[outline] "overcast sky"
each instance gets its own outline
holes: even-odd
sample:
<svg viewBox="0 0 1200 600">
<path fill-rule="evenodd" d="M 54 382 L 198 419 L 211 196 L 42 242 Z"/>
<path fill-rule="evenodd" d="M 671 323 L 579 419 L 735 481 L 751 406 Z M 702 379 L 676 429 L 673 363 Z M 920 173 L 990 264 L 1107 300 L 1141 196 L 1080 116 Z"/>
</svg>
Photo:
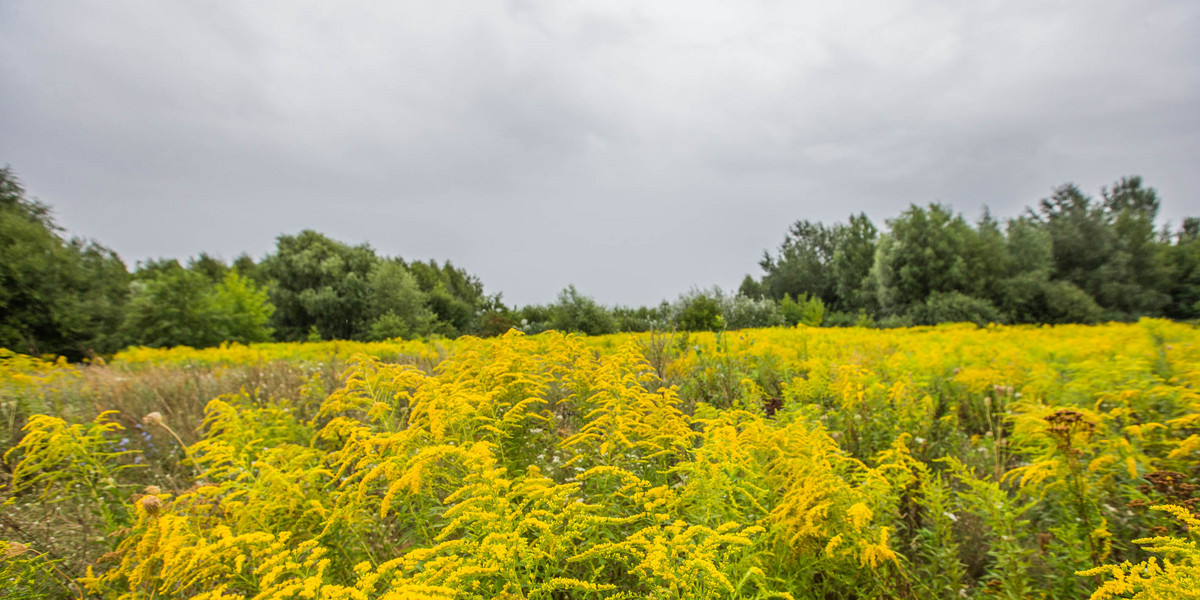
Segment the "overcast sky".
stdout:
<svg viewBox="0 0 1200 600">
<path fill-rule="evenodd" d="M 273 249 L 275 236 L 308 228 L 408 259 L 452 259 L 514 304 L 545 303 L 570 282 L 605 304 L 649 304 L 699 286 L 735 287 L 795 219 L 837 221 L 863 210 L 879 224 L 913 203 L 946 202 L 973 219 L 985 203 L 999 216 L 1013 216 L 1068 181 L 1093 194 L 1123 175 L 1141 174 L 1163 199 L 1164 221 L 1200 214 L 1200 7 L 1196 0 L 958 1 L 708 1 L 316 2 L 297 1 L 91 2 L 0 0 L 0 164 L 8 163 L 70 233 L 94 238 L 118 251 L 130 266 L 147 257 L 185 257 L 205 251 L 231 259 L 244 251 L 258 258 Z"/>
</svg>

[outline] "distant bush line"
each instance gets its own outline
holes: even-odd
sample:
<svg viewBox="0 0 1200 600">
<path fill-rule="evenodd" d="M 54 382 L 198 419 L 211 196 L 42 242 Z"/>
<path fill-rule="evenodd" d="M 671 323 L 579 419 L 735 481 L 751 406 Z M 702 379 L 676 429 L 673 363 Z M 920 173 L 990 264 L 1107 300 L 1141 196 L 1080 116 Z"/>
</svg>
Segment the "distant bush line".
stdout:
<svg viewBox="0 0 1200 600">
<path fill-rule="evenodd" d="M 29 197 L 11 168 L 0 168 L 0 346 L 24 353 L 62 355 L 74 360 L 112 353 L 128 346 L 212 346 L 218 343 L 341 339 L 360 340 L 466 335 L 493 336 L 515 328 L 531 333 L 552 329 L 596 334 L 654 330 L 716 330 L 792 325 L 893 327 L 947 322 L 1002 323 L 1088 323 L 1162 316 L 1183 321 L 1200 317 L 1200 218 L 1187 218 L 1176 231 L 1157 226 L 1160 198 L 1137 177 L 1122 178 L 1094 199 L 1068 183 L 1017 217 L 1000 222 L 988 212 L 973 225 L 946 205 L 911 206 L 880 230 L 864 213 L 832 225 L 802 220 L 791 225 L 776 253 L 764 252 L 761 277 L 747 275 L 736 293 L 696 288 L 672 301 L 649 307 L 602 306 L 570 285 L 550 304 L 513 307 L 485 291 L 479 279 L 447 261 L 410 261 L 380 255 L 367 244 L 349 245 L 311 230 L 278 237 L 275 250 L 258 261 L 244 254 L 229 263 L 204 253 L 188 260 L 163 259 L 140 262 L 131 271 L 115 252 L 94 241 L 66 237 L 45 205 Z"/>
</svg>

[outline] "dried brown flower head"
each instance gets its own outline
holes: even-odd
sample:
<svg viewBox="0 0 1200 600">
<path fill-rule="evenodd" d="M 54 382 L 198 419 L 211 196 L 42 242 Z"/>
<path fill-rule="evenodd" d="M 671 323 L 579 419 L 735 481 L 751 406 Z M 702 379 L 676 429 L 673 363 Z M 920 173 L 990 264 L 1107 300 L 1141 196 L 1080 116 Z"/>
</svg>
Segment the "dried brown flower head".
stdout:
<svg viewBox="0 0 1200 600">
<path fill-rule="evenodd" d="M 161 511 L 163 504 L 161 499 L 154 495 L 149 495 L 140 499 L 139 503 L 144 510 L 151 516 L 156 515 Z"/>
</svg>

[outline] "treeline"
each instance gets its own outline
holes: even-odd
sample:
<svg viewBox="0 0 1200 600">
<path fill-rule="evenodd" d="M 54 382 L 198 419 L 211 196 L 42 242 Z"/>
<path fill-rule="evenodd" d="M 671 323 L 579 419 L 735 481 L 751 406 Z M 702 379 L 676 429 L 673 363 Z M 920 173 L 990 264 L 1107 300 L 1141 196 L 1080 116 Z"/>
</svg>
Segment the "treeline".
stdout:
<svg viewBox="0 0 1200 600">
<path fill-rule="evenodd" d="M 183 263 L 173 259 L 145 261 L 130 271 L 117 254 L 95 242 L 65 237 L 44 205 L 29 198 L 9 167 L 0 172 L 0 346 L 30 354 L 61 354 L 73 359 L 106 354 L 131 345 L 204 347 L 220 343 L 344 339 L 370 340 L 422 336 L 495 335 L 515 327 L 532 334 L 549 329 L 597 334 L 658 329 L 713 330 L 804 324 L 815 326 L 900 326 L 965 321 L 980 323 L 1088 323 L 1150 316 L 1192 320 L 1200 315 L 1200 219 L 1188 218 L 1176 231 L 1156 228 L 1160 200 L 1138 177 L 1124 178 L 1094 198 L 1067 184 L 1021 216 L 1001 222 L 987 213 L 973 225 L 946 205 L 912 206 L 880 230 L 864 213 L 832 225 L 800 220 L 791 226 L 776 253 L 763 253 L 761 278 L 747 275 L 736 294 L 698 289 L 652 307 L 605 307 L 569 285 L 551 304 L 509 308 L 498 294 L 486 294 L 479 279 L 447 262 L 410 262 L 380 255 L 367 244 L 352 246 L 312 231 L 278 237 L 275 251 L 258 261 L 244 254 L 229 263 L 204 253 Z"/>
<path fill-rule="evenodd" d="M 553 304 L 519 310 L 521 328 L 531 332 L 549 328 L 581 331 L 591 334 L 657 328 L 695 330 L 793 325 L 868 326 L 894 327 L 948 322 L 1001 323 L 1087 323 L 1134 320 L 1144 316 L 1186 320 L 1200 317 L 1200 219 L 1188 217 L 1176 231 L 1155 226 L 1161 203 L 1154 189 L 1145 186 L 1139 177 L 1128 177 L 1101 191 L 1100 198 L 1089 197 L 1074 185 L 1064 185 L 1021 216 L 1000 222 L 987 211 L 974 225 L 945 205 L 912 206 L 880 229 L 864 214 L 852 215 L 847 222 L 830 225 L 803 220 L 792 224 L 776 253 L 764 252 L 759 279 L 747 274 L 736 294 L 728 295 L 718 289 L 694 290 L 675 301 L 650 308 L 601 307 L 569 287 Z"/>
<path fill-rule="evenodd" d="M 887 223 L 888 232 L 881 232 L 862 214 L 831 226 L 804 221 L 793 224 L 775 255 L 766 254 L 760 264 L 764 272 L 760 280 L 747 276 L 739 291 L 745 296 L 779 300 L 794 296 L 819 300 L 839 323 L 864 317 L 891 325 L 928 324 L 949 321 L 1012 323 L 1083 323 L 1132 320 L 1143 316 L 1194 319 L 1200 312 L 1200 219 L 1187 217 L 1177 231 L 1155 228 L 1161 202 L 1153 188 L 1145 187 L 1140 177 L 1128 177 L 1101 191 L 1100 198 L 1089 197 L 1074 185 L 1064 185 L 1022 215 L 1001 223 L 987 211 L 973 226 L 946 205 L 913 206 Z"/>
<path fill-rule="evenodd" d="M 247 343 L 277 340 L 355 339 L 366 340 L 437 335 L 451 337 L 464 334 L 493 335 L 509 329 L 499 295 L 486 296 L 480 280 L 448 262 L 408 262 L 379 255 L 369 245 L 350 246 L 313 231 L 279 237 L 274 252 L 257 262 L 246 254 L 229 263 L 203 253 L 183 264 L 173 258 L 139 263 L 131 272 L 115 252 L 97 243 L 63 236 L 46 206 L 28 197 L 10 167 L 0 172 L 0 346 L 28 354 L 58 354 L 73 359 L 106 354 L 132 345 L 205 347 L 227 341 Z"/>
</svg>

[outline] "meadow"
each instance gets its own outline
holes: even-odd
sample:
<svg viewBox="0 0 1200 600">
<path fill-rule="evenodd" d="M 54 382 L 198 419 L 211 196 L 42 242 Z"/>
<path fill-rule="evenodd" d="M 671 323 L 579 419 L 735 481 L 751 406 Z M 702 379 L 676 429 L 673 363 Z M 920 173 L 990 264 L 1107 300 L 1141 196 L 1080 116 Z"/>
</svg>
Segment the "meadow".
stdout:
<svg viewBox="0 0 1200 600">
<path fill-rule="evenodd" d="M 0 496 L 0 598 L 388 599 L 514 598 L 1183 598 L 1200 596 L 1200 554 L 1193 535 L 1200 482 L 1200 330 L 1190 325 L 1146 319 L 1129 324 L 1040 326 L 947 325 L 898 329 L 780 327 L 729 332 L 621 334 L 589 337 L 556 333 L 426 341 L 285 343 L 123 351 L 106 362 L 76 364 L 0 352 L 0 410 L 4 459 Z"/>
</svg>

